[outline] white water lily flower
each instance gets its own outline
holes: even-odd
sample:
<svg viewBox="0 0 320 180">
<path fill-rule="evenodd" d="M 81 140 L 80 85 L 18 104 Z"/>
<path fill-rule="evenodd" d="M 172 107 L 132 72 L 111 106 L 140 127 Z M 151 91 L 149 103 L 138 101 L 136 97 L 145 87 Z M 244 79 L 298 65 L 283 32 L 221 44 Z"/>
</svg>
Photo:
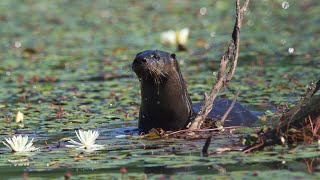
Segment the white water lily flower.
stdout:
<svg viewBox="0 0 320 180">
<path fill-rule="evenodd" d="M 75 132 L 80 142 L 80 143 L 75 141 L 71 139 L 69 142 L 70 143 L 74 145 L 66 145 L 66 147 L 81 149 L 93 150 L 97 150 L 102 149 L 106 146 L 102 145 L 95 144 L 95 140 L 98 138 L 99 134 L 99 132 L 97 131 L 88 130 L 88 131 L 79 130 L 78 133 L 76 130 Z"/>
<path fill-rule="evenodd" d="M 18 135 L 20 136 L 14 136 L 11 138 L 7 138 L 5 139 L 7 143 L 3 142 L 3 144 L 9 148 L 14 152 L 24 152 L 35 151 L 39 149 L 40 148 L 35 148 L 33 145 L 33 138 L 29 143 L 28 140 L 28 136 L 24 136 Z"/>
<path fill-rule="evenodd" d="M 15 118 L 15 122 L 20 123 L 22 123 L 24 119 L 24 114 L 19 111 L 18 112 Z"/>
<path fill-rule="evenodd" d="M 177 43 L 181 45 L 186 45 L 188 39 L 189 33 L 189 29 L 187 28 L 185 28 L 183 29 L 178 32 L 177 33 Z"/>
<path fill-rule="evenodd" d="M 160 36 L 161 43 L 171 45 L 175 45 L 176 43 L 176 32 L 172 30 L 171 30 L 161 33 L 161 38 Z"/>
<path fill-rule="evenodd" d="M 189 30 L 188 28 L 184 28 L 178 31 L 175 31 L 171 30 L 161 33 L 161 38 L 160 36 L 161 43 L 171 45 L 176 45 L 176 44 L 184 46 L 186 45 L 189 35 Z"/>
</svg>

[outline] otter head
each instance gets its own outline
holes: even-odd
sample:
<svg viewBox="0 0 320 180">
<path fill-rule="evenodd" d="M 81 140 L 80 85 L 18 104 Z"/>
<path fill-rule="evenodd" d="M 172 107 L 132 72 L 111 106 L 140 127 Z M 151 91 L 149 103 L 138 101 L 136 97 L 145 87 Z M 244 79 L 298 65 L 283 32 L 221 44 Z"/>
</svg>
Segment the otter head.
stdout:
<svg viewBox="0 0 320 180">
<path fill-rule="evenodd" d="M 187 91 L 186 85 L 181 74 L 175 54 L 171 54 L 163 51 L 153 50 L 147 50 L 137 54 L 132 64 L 132 68 L 139 78 L 141 87 L 141 103 L 139 115 L 139 130 L 142 132 L 147 132 L 153 128 L 161 128 L 165 130 L 178 130 L 184 128 L 190 121 L 191 117 L 193 114 L 192 104 Z"/>
<path fill-rule="evenodd" d="M 132 64 L 132 68 L 138 77 L 140 81 L 143 80 L 150 80 L 154 81 L 155 84 L 158 84 L 164 81 L 172 71 L 179 71 L 178 63 L 176 59 L 176 55 L 175 54 L 171 54 L 167 52 L 156 50 L 147 50 L 137 54 Z"/>
</svg>

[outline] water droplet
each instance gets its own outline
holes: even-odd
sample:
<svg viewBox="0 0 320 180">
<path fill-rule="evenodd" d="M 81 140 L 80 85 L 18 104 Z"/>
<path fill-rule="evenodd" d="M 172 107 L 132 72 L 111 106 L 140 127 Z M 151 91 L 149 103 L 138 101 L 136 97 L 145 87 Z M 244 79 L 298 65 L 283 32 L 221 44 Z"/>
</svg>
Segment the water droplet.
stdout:
<svg viewBox="0 0 320 180">
<path fill-rule="evenodd" d="M 160 101 L 157 101 L 157 104 L 160 104 Z"/>
<path fill-rule="evenodd" d="M 202 16 L 206 15 L 207 11 L 207 8 L 205 7 L 200 8 L 200 11 L 199 11 Z"/>
<path fill-rule="evenodd" d="M 285 2 L 282 2 L 282 8 L 284 9 L 288 9 L 289 7 L 289 3 L 287 1 L 283 1 Z"/>
<path fill-rule="evenodd" d="M 145 118 L 145 115 L 142 115 L 142 118 Z"/>
<path fill-rule="evenodd" d="M 17 41 L 14 43 L 14 45 L 16 48 L 20 48 L 21 46 L 21 42 Z"/>
<path fill-rule="evenodd" d="M 144 100 L 147 101 L 149 99 L 145 98 Z"/>
<path fill-rule="evenodd" d="M 294 53 L 294 48 L 289 48 L 288 51 L 290 54 Z"/>
<path fill-rule="evenodd" d="M 9 72 L 8 70 L 6 73 L 7 76 L 10 76 L 11 74 L 10 70 Z"/>
<path fill-rule="evenodd" d="M 112 107 L 113 105 L 114 104 L 110 103 L 109 106 Z"/>
</svg>

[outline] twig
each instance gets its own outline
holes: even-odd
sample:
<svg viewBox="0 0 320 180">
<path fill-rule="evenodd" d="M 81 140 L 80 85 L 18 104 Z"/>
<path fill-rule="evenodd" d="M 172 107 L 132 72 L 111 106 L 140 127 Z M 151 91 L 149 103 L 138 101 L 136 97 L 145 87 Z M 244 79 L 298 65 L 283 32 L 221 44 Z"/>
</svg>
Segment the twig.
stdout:
<svg viewBox="0 0 320 180">
<path fill-rule="evenodd" d="M 319 112 L 319 97 L 317 97 L 312 101 L 311 97 L 320 89 L 320 79 L 316 84 L 312 83 L 307 90 L 306 94 L 292 108 L 281 116 L 275 127 L 269 128 L 266 132 L 258 133 L 259 137 L 258 138 L 259 140 L 254 144 L 245 148 L 243 152 L 250 152 L 261 149 L 264 147 L 273 145 L 277 144 L 281 144 L 281 137 L 288 137 L 288 130 L 293 127 L 296 128 L 303 128 L 302 122 L 310 113 L 315 112 L 316 116 L 320 117 Z M 314 121 L 310 124 L 315 123 Z M 315 122 L 317 119 L 315 117 Z"/>
<path fill-rule="evenodd" d="M 315 86 L 315 89 L 312 95 L 313 96 L 320 88 L 320 81 L 319 79 Z"/>
<path fill-rule="evenodd" d="M 202 152 L 203 156 L 207 156 L 208 154 L 208 150 L 212 137 L 212 133 L 206 140 L 205 145 L 203 147 Z"/>
<path fill-rule="evenodd" d="M 215 131 L 219 131 L 222 129 L 218 128 L 212 128 L 210 129 L 193 129 L 195 130 L 187 129 L 182 130 L 171 132 L 173 133 L 168 134 L 168 136 L 171 136 L 176 134 L 193 132 L 206 132 Z M 241 128 L 245 128 L 249 126 L 230 126 L 228 127 L 224 127 L 224 129 L 232 129 Z"/>
<path fill-rule="evenodd" d="M 226 120 L 228 115 L 229 115 L 235 104 L 240 93 L 240 90 L 238 90 L 237 93 L 234 98 L 230 106 L 223 116 L 222 117 L 218 124 L 219 124 L 218 128 L 220 126 L 221 128 L 224 124 L 225 120 Z"/>
<path fill-rule="evenodd" d="M 230 42 L 227 50 L 222 57 L 220 63 L 220 68 L 218 72 L 216 83 L 213 86 L 209 96 L 205 96 L 205 99 L 198 114 L 188 129 L 194 130 L 195 129 L 200 129 L 202 124 L 213 106 L 213 103 L 219 92 L 226 84 L 227 82 L 231 80 L 234 74 L 237 64 L 239 48 L 239 39 L 241 24 L 243 17 L 243 15 L 247 8 L 249 1 L 250 0 L 246 0 L 243 7 L 240 9 L 240 0 L 236 0 L 236 19 Z"/>
<path fill-rule="evenodd" d="M 280 133 L 284 132 L 284 131 L 288 130 L 291 123 L 291 121 L 294 116 L 309 99 L 319 90 L 320 79 L 316 84 L 314 83 L 312 83 L 310 84 L 306 94 L 300 99 L 296 105 L 292 107 L 289 111 L 283 114 L 283 115 L 278 122 L 276 126 L 277 128 L 277 132 Z"/>
<path fill-rule="evenodd" d="M 238 90 L 237 93 L 230 106 L 223 116 L 220 121 L 216 122 L 217 129 L 223 129 L 223 125 L 227 117 L 231 111 L 235 104 L 240 92 L 240 90 Z M 213 132 L 211 132 L 211 135 L 207 138 L 204 146 L 202 152 L 203 156 L 207 156 L 208 155 L 207 151 L 210 145 L 211 140 L 213 135 Z"/>
<path fill-rule="evenodd" d="M 242 151 L 245 153 L 249 153 L 260 148 L 264 146 L 264 142 L 262 141 L 259 142 L 255 144 L 255 145 L 248 148 L 246 148 Z"/>
</svg>

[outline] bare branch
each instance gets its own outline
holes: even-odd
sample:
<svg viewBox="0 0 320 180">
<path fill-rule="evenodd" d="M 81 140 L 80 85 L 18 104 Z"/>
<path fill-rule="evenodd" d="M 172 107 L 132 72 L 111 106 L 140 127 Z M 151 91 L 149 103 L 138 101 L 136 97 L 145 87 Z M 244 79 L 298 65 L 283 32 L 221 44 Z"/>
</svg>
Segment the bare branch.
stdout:
<svg viewBox="0 0 320 180">
<path fill-rule="evenodd" d="M 249 2 L 249 0 L 247 2 L 246 0 L 242 8 L 241 9 L 241 13 L 243 14 L 247 9 Z"/>
<path fill-rule="evenodd" d="M 227 117 L 233 108 L 236 102 L 240 92 L 240 90 L 238 90 L 236 95 L 227 111 L 225 113 L 222 117 L 219 123 L 219 126 L 223 126 L 224 123 L 227 118 Z"/>
<path fill-rule="evenodd" d="M 239 42 L 240 30 L 241 24 L 243 17 L 242 17 L 248 6 L 249 0 L 246 0 L 243 7 L 240 9 L 240 0 L 236 0 L 236 19 L 230 42 L 227 50 L 222 57 L 220 63 L 220 68 L 218 72 L 216 83 L 213 86 L 209 96 L 205 98 L 202 106 L 198 114 L 195 119 L 190 126 L 189 129 L 193 130 L 194 129 L 200 129 L 201 126 L 204 120 L 213 107 L 213 103 L 219 92 L 226 84 L 227 82 L 231 80 L 234 74 L 237 64 L 239 48 Z"/>
<path fill-rule="evenodd" d="M 212 133 L 206 140 L 205 145 L 203 147 L 202 152 L 203 156 L 207 156 L 208 154 L 208 148 L 209 148 L 212 137 Z"/>
<path fill-rule="evenodd" d="M 269 128 L 265 131 L 258 132 L 259 138 L 258 136 L 258 141 L 254 144 L 244 149 L 244 152 L 250 152 L 261 149 L 264 147 L 277 144 L 281 144 L 281 137 L 288 137 L 288 130 L 293 127 L 294 128 L 302 128 L 304 125 L 303 120 L 311 114 L 313 114 L 315 118 L 311 124 L 316 122 L 318 117 L 320 117 L 320 96 L 313 96 L 320 88 L 320 79 L 316 84 L 312 83 L 307 90 L 306 94 L 288 111 L 282 115 L 277 123 L 274 127 Z"/>
<path fill-rule="evenodd" d="M 278 131 L 283 131 L 285 127 L 287 130 L 291 122 L 290 121 L 293 117 L 301 108 L 318 90 L 319 89 L 320 79 L 316 84 L 312 83 L 310 84 L 308 89 L 307 90 L 306 94 L 300 99 L 296 105 L 292 107 L 289 111 L 282 115 L 282 116 L 278 122 L 276 126 L 277 128 L 278 126 Z"/>
<path fill-rule="evenodd" d="M 219 128 L 213 128 L 211 129 L 193 129 L 195 130 L 185 129 L 181 130 L 172 132 L 168 134 L 168 136 L 172 136 L 178 134 L 186 133 L 197 132 L 210 132 L 215 131 L 219 132 L 222 130 Z M 248 126 L 227 126 L 229 127 L 224 127 L 224 129 L 234 129 L 241 128 L 245 128 Z"/>
</svg>

